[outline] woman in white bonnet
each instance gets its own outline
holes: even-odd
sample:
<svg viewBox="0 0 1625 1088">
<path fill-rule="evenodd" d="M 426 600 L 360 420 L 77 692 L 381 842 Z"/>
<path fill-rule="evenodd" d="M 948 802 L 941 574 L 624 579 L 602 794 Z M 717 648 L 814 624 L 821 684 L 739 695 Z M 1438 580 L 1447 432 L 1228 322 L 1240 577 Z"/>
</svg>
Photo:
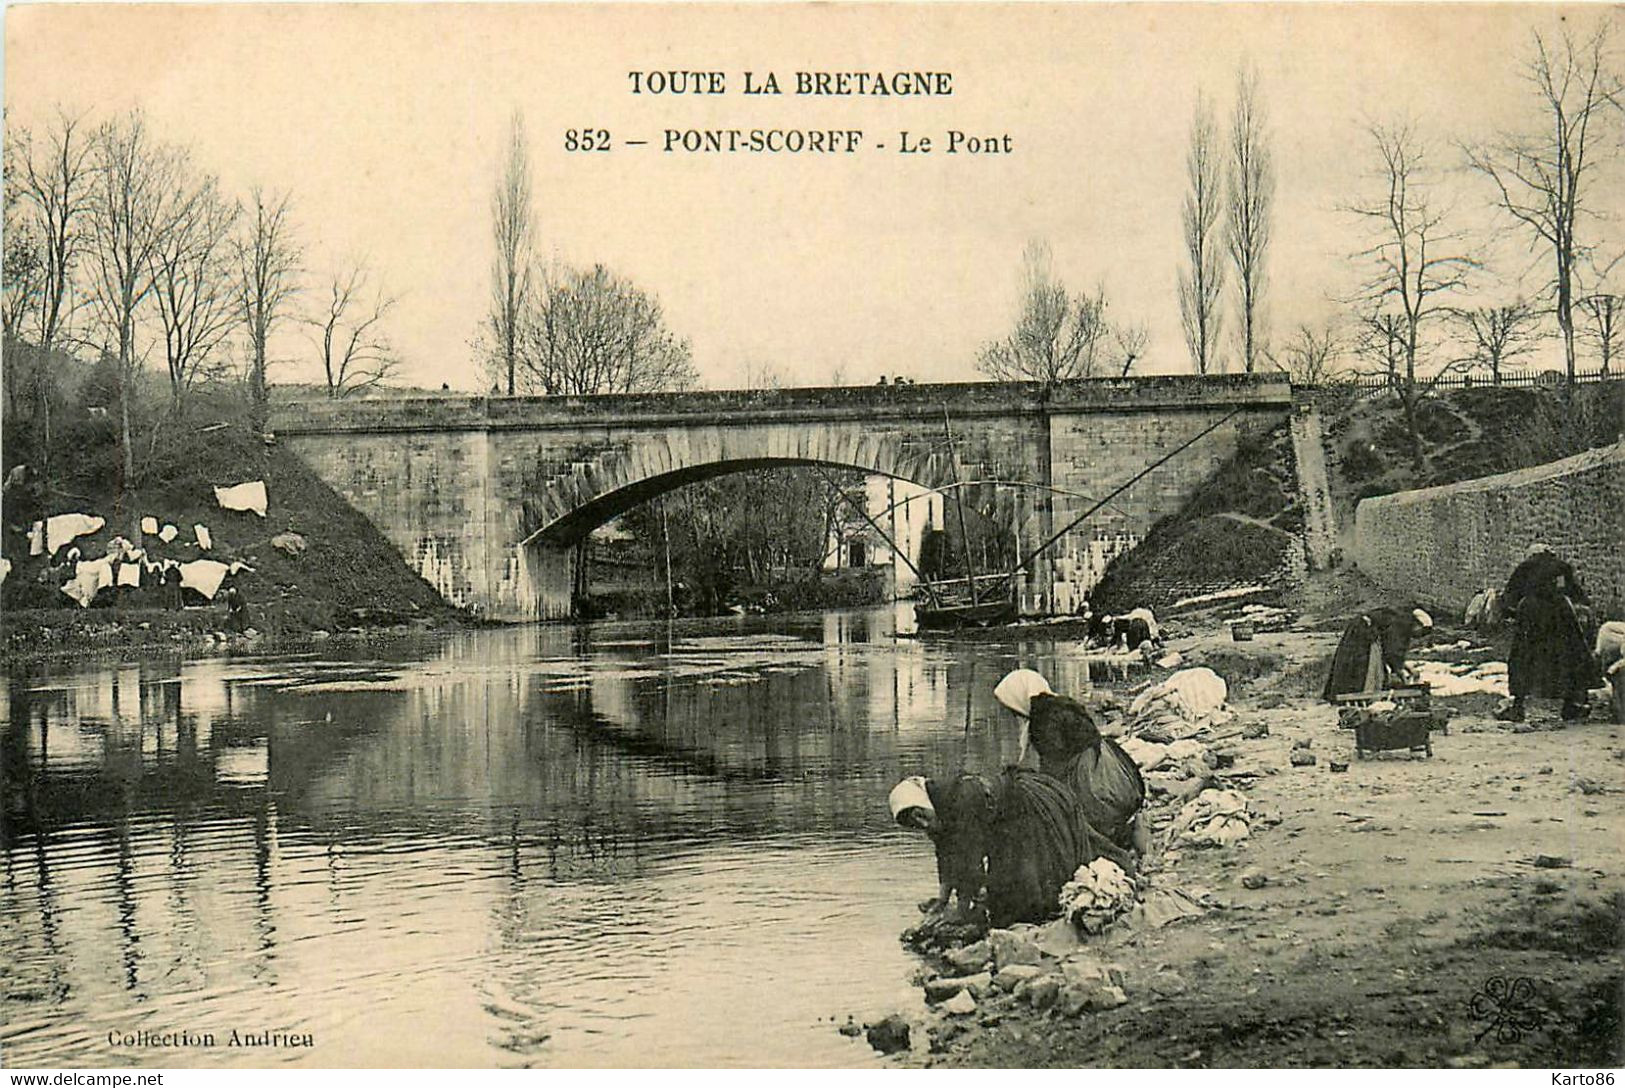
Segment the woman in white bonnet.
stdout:
<svg viewBox="0 0 1625 1088">
<path fill-rule="evenodd" d="M 1367 611 L 1354 619 L 1345 630 L 1335 651 L 1322 696 L 1327 702 L 1336 702 L 1338 695 L 1374 692 L 1401 685 L 1413 680 L 1413 674 L 1405 660 L 1413 641 L 1433 630 L 1433 619 L 1422 609 L 1384 606 Z"/>
<path fill-rule="evenodd" d="M 888 802 L 894 819 L 902 826 L 924 831 L 934 842 L 939 882 L 937 896 L 920 904 L 921 910 L 937 920 L 955 924 L 985 921 L 998 929 L 1020 922 L 1039 922 L 1055 916 L 1059 909 L 1058 893 L 1079 867 L 1100 856 L 1070 790 L 1062 782 L 1042 773 L 1011 767 L 997 775 L 963 773 L 945 781 L 917 776 L 902 780 L 892 791 Z"/>
<path fill-rule="evenodd" d="M 1018 764 L 1025 759 L 1029 746 L 1038 752 L 1040 772 L 1060 779 L 1073 791 L 1090 834 L 1110 844 L 1098 850 L 1128 870 L 1134 865 L 1129 850 L 1143 852 L 1149 844 L 1149 833 L 1141 816 L 1146 790 L 1138 767 L 1116 742 L 1101 735 L 1089 709 L 1075 700 L 1054 693 L 1043 676 L 1032 670 L 1018 669 L 1006 675 L 994 689 L 995 698 L 1022 722 Z"/>
</svg>

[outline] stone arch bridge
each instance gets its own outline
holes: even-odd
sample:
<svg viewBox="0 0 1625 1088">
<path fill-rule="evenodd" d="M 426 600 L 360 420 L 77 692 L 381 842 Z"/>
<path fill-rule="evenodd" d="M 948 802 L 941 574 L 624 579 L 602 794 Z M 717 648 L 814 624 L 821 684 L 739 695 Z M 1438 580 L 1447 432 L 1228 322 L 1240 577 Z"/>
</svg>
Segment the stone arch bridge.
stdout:
<svg viewBox="0 0 1625 1088">
<path fill-rule="evenodd" d="M 566 618 L 570 615 L 575 545 L 606 520 L 672 488 L 713 476 L 759 467 L 815 464 L 864 470 L 937 488 L 956 478 L 1035 484 L 1006 489 L 1000 511 L 1023 556 L 1156 460 L 1189 444 L 1068 535 L 1058 552 L 1106 534 L 1139 538 L 1159 517 L 1172 512 L 1233 452 L 1242 434 L 1267 429 L 1288 416 L 1292 389 L 1281 374 L 1079 380 L 1062 383 L 974 383 L 574 397 L 436 397 L 288 403 L 276 409 L 271 424 L 279 440 L 372 521 L 447 600 L 503 620 Z M 1043 556 L 1024 573 L 1023 604 L 1042 610 L 1055 574 Z M 950 456 L 944 427 L 952 427 L 957 466 Z"/>
</svg>

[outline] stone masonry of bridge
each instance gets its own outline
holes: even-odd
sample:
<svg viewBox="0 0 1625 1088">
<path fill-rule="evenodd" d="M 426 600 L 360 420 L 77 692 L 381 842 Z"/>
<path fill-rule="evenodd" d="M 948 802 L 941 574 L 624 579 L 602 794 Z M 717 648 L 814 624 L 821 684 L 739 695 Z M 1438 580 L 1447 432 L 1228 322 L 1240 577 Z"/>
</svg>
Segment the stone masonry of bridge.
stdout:
<svg viewBox="0 0 1625 1088">
<path fill-rule="evenodd" d="M 439 397 L 286 403 L 275 410 L 271 427 L 283 442 L 380 529 L 447 600 L 497 619 L 567 618 L 576 544 L 599 524 L 665 491 L 715 475 L 757 467 L 817 464 L 899 477 L 933 488 L 959 480 L 1002 481 L 975 491 L 968 505 L 988 507 L 1024 557 L 1091 505 L 1188 440 L 1197 440 L 1115 497 L 1061 543 L 1083 549 L 1093 537 L 1142 536 L 1157 518 L 1173 512 L 1235 449 L 1239 435 L 1276 426 L 1291 409 L 1291 387 L 1279 374 L 1082 380 L 1046 386 L 1036 383 L 974 383 L 578 397 Z M 1044 611 L 1054 582 L 1047 551 L 1026 571 L 1021 600 L 1026 611 Z"/>
</svg>

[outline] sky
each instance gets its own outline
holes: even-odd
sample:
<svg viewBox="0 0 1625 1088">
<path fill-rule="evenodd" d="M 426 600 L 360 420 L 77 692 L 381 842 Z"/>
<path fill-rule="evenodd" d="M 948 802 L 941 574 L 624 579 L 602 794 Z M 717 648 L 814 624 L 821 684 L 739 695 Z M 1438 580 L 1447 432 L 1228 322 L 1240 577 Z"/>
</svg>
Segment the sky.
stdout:
<svg viewBox="0 0 1625 1088">
<path fill-rule="evenodd" d="M 765 367 L 790 385 L 870 384 L 882 373 L 935 381 L 975 379 L 976 348 L 1012 325 L 1022 249 L 1033 238 L 1049 243 L 1057 275 L 1077 290 L 1103 286 L 1116 318 L 1148 325 L 1147 372 L 1189 371 L 1174 287 L 1183 256 L 1179 218 L 1189 124 L 1199 93 L 1227 115 L 1239 67 L 1256 67 L 1278 171 L 1265 314 L 1275 342 L 1334 315 L 1361 277 L 1350 257 L 1365 241 L 1344 206 L 1371 185 L 1367 125 L 1407 116 L 1434 145 L 1440 167 L 1459 162 L 1455 144 L 1532 120 L 1522 70 L 1535 30 L 1625 20 L 1620 8 L 1505 5 L 690 5 L 35 5 L 6 12 L 6 122 L 39 128 L 60 108 L 102 119 L 139 106 L 153 129 L 241 195 L 254 184 L 291 192 L 310 283 L 363 256 L 399 301 L 389 326 L 406 382 L 483 388 L 471 344 L 488 303 L 491 199 L 513 111 L 522 115 L 531 144 L 538 249 L 548 261 L 606 265 L 660 298 L 671 327 L 689 340 L 704 386 L 735 387 Z M 665 153 L 665 129 L 862 129 L 864 144 L 852 155 Z M 744 96 L 745 70 L 793 92 L 795 71 L 951 72 L 952 95 L 926 98 Z M 1448 182 L 1463 222 L 1493 239 L 1502 276 L 1483 295 L 1505 294 L 1530 259 L 1520 236 L 1488 215 L 1481 183 L 1462 175 Z M 632 94 L 629 71 L 723 71 L 727 90 L 711 95 Z M 290 328 L 279 347 L 282 380 L 315 380 L 314 348 Z M 949 130 L 1010 139 L 1009 154 L 943 154 Z M 568 130 L 609 129 L 610 153 L 568 151 Z M 902 154 L 901 132 L 934 139 L 932 154 Z M 1599 210 L 1618 214 L 1623 185 L 1598 188 Z"/>
</svg>

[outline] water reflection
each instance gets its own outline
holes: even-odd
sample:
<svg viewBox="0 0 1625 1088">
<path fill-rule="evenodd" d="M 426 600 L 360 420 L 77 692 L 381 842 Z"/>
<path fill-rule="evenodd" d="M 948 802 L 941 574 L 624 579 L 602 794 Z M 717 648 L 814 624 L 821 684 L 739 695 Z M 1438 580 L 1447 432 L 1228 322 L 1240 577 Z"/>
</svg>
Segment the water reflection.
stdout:
<svg viewBox="0 0 1625 1088">
<path fill-rule="evenodd" d="M 365 660 L 338 655 L 93 667 L 12 679 L 3 692 L 4 860 L 5 1052 L 10 1065 L 149 1063 L 179 1065 L 864 1064 L 872 1055 L 834 1032 L 828 1017 L 884 1010 L 912 998 L 896 936 L 933 880 L 927 844 L 890 826 L 883 796 L 901 774 L 996 767 L 1014 755 L 1016 735 L 990 698 L 993 682 L 1018 660 L 1044 668 L 1066 689 L 1088 681 L 1076 648 L 1046 643 L 952 649 L 893 638 L 895 618 L 885 610 L 790 620 L 505 630 L 454 637 L 423 656 Z M 228 1035 L 231 1029 L 313 1033 L 314 1049 L 119 1050 L 107 1038 L 145 1029 Z"/>
</svg>

